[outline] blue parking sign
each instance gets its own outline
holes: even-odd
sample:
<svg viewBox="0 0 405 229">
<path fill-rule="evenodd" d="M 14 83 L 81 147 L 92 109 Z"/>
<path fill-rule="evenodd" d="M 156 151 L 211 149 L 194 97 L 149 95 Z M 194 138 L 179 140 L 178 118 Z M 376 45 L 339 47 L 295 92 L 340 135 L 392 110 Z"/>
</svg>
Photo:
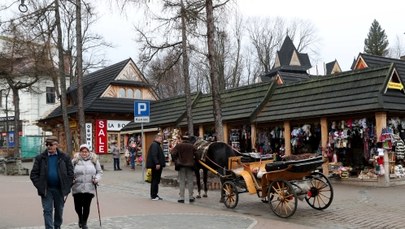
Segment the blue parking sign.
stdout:
<svg viewBox="0 0 405 229">
<path fill-rule="evenodd" d="M 134 103 L 134 122 L 136 123 L 140 123 L 149 122 L 150 110 L 150 101 L 140 100 L 136 100 Z"/>
</svg>

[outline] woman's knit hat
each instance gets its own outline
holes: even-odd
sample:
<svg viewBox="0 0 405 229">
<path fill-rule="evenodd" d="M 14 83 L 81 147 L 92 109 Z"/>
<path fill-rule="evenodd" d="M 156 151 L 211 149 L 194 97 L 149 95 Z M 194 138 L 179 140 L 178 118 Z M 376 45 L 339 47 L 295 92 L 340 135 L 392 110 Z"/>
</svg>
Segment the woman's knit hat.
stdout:
<svg viewBox="0 0 405 229">
<path fill-rule="evenodd" d="M 80 145 L 80 149 L 79 147 L 80 152 L 83 148 L 85 148 L 89 151 L 90 151 L 89 146 L 87 144 L 84 144 Z"/>
</svg>

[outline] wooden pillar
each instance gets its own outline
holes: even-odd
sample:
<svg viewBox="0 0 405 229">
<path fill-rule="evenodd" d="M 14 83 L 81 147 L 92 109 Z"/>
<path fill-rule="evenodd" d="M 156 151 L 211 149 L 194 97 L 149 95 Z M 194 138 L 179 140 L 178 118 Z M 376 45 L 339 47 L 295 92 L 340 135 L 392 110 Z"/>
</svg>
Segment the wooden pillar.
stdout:
<svg viewBox="0 0 405 229">
<path fill-rule="evenodd" d="M 223 123 L 223 135 L 224 137 L 223 142 L 228 143 L 229 139 L 228 125 L 227 123 Z"/>
<path fill-rule="evenodd" d="M 204 136 L 204 127 L 205 126 L 201 125 L 199 127 L 199 137 L 203 138 Z"/>
<path fill-rule="evenodd" d="M 288 121 L 284 121 L 284 131 L 285 149 L 285 155 L 288 156 L 292 154 L 291 141 L 291 129 L 290 122 Z"/>
<path fill-rule="evenodd" d="M 251 139 L 252 151 L 257 152 L 256 145 L 255 145 L 257 137 L 257 133 L 256 126 L 255 124 L 251 124 Z"/>
<path fill-rule="evenodd" d="M 387 116 L 386 112 L 377 112 L 375 113 L 376 129 L 376 134 L 377 140 L 378 142 L 381 136 L 382 130 L 382 129 L 387 127 Z"/>
<path fill-rule="evenodd" d="M 382 133 L 382 129 L 387 127 L 387 113 L 385 112 L 377 112 L 375 113 L 376 129 L 376 134 L 377 140 L 378 142 L 380 138 Z M 383 186 L 389 186 L 390 181 L 389 172 L 389 160 L 388 155 L 385 151 L 384 156 L 384 165 L 385 172 L 384 176 L 379 176 L 378 179 L 378 183 Z"/>
<path fill-rule="evenodd" d="M 321 126 L 321 139 L 322 155 L 325 156 L 324 153 L 327 147 L 329 135 L 328 130 L 328 123 L 327 118 L 321 118 L 320 122 Z M 328 161 L 322 165 L 323 170 L 323 174 L 326 176 L 329 175 L 329 163 Z"/>
</svg>

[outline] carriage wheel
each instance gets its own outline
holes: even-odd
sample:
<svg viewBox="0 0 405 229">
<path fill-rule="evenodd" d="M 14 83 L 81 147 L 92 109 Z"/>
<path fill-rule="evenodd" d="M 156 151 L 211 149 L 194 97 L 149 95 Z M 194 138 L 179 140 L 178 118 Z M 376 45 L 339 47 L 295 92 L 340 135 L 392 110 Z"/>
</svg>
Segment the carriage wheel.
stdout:
<svg viewBox="0 0 405 229">
<path fill-rule="evenodd" d="M 268 194 L 268 198 L 271 209 L 276 215 L 283 218 L 287 218 L 291 216 L 295 213 L 297 206 L 297 196 L 291 185 L 288 181 L 282 180 L 277 180 L 272 182 L 269 188 Z"/>
<path fill-rule="evenodd" d="M 227 208 L 232 208 L 232 209 L 236 207 L 238 203 L 238 192 L 235 183 L 230 181 L 227 181 L 223 183 L 222 187 L 224 194 L 224 203 Z"/>
<path fill-rule="evenodd" d="M 328 208 L 330 205 L 333 199 L 333 189 L 330 182 L 326 176 L 321 173 L 317 172 L 313 172 L 309 178 L 310 180 L 310 188 L 307 193 L 305 197 L 306 202 L 313 208 L 318 210 L 322 210 Z"/>
</svg>

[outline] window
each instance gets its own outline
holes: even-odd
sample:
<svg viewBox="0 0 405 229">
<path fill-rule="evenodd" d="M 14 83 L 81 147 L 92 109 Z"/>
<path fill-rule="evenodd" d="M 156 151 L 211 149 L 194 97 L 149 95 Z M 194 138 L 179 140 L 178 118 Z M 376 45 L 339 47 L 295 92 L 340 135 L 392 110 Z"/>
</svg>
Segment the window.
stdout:
<svg viewBox="0 0 405 229">
<path fill-rule="evenodd" d="M 134 94 L 132 89 L 127 89 L 127 96 L 125 97 L 130 98 L 134 98 L 133 95 Z"/>
<path fill-rule="evenodd" d="M 121 88 L 120 88 L 118 92 L 118 97 L 121 98 L 125 98 L 126 96 L 125 97 L 126 92 L 125 89 Z"/>
<path fill-rule="evenodd" d="M 53 87 L 46 87 L 46 103 L 49 104 L 54 104 L 55 102 L 56 95 L 55 94 L 55 88 Z"/>
<path fill-rule="evenodd" d="M 135 92 L 134 98 L 137 99 L 142 99 L 142 94 L 140 90 L 138 89 L 136 89 Z"/>
</svg>

